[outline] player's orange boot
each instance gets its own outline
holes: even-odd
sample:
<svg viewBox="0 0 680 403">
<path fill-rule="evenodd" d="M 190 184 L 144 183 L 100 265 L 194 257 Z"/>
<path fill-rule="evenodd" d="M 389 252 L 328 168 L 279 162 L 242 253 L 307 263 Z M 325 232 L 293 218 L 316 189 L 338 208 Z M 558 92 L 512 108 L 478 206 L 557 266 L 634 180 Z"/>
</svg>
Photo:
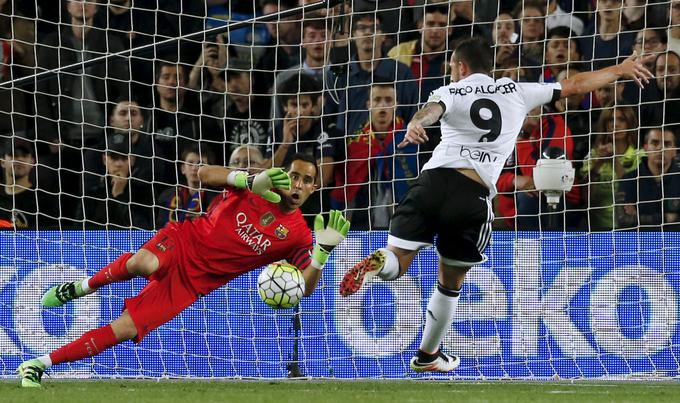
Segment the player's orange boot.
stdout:
<svg viewBox="0 0 680 403">
<path fill-rule="evenodd" d="M 358 263 L 345 274 L 340 284 L 340 293 L 344 298 L 355 293 L 361 288 L 364 283 L 369 281 L 382 270 L 385 264 L 386 258 L 383 252 L 378 250 L 368 256 Z"/>
</svg>

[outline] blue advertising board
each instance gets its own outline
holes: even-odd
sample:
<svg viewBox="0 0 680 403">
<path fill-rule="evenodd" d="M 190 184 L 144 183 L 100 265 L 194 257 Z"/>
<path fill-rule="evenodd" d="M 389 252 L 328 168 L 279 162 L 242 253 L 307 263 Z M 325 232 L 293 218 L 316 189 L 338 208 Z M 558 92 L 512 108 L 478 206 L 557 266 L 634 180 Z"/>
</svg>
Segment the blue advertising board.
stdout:
<svg viewBox="0 0 680 403">
<path fill-rule="evenodd" d="M 680 349 L 678 327 L 680 279 L 680 235 L 672 233 L 623 233 L 605 234 L 496 232 L 487 253 L 489 260 L 469 271 L 453 325 L 442 344 L 445 351 L 462 356 L 462 366 L 447 378 L 529 378 L 542 379 L 643 376 L 678 376 Z M 417 351 L 424 321 L 423 313 L 437 279 L 437 256 L 433 247 L 423 250 L 405 276 L 394 282 L 376 281 L 349 299 L 340 297 L 337 285 L 345 270 L 373 249 L 386 245 L 386 232 L 355 232 L 338 248 L 324 271 L 320 289 L 301 303 L 297 318 L 293 310 L 274 311 L 259 300 L 256 287 L 257 269 L 202 298 L 174 320 L 149 335 L 138 345 L 128 341 L 92 359 L 53 367 L 54 377 L 287 377 L 290 371 L 312 377 L 365 378 L 421 377 L 408 368 L 409 358 Z M 153 234 L 139 231 L 105 232 L 101 231 L 0 232 L 0 377 L 14 377 L 14 369 L 24 359 L 49 352 L 90 329 L 104 325 L 119 316 L 125 298 L 135 295 L 146 283 L 145 279 L 115 284 L 63 307 L 44 309 L 39 305 L 42 293 L 53 284 L 89 276 L 123 252 L 136 250 Z"/>
</svg>

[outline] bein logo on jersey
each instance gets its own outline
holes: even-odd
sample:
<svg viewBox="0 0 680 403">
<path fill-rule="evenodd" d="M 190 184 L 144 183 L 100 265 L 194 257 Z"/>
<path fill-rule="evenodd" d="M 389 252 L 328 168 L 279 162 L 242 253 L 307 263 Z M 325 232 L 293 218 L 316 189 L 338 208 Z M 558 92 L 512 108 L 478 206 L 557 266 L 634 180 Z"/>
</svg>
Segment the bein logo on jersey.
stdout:
<svg viewBox="0 0 680 403">
<path fill-rule="evenodd" d="M 468 159 L 477 161 L 483 163 L 495 162 L 498 160 L 498 156 L 493 156 L 488 152 L 479 149 L 471 148 L 466 147 L 461 145 L 459 153 L 460 157 Z"/>
<path fill-rule="evenodd" d="M 271 241 L 265 237 L 265 234 L 261 233 L 253 224 L 249 222 L 247 215 L 242 212 L 236 213 L 236 232 L 246 245 L 250 246 L 257 255 L 262 255 L 271 244 Z"/>
</svg>

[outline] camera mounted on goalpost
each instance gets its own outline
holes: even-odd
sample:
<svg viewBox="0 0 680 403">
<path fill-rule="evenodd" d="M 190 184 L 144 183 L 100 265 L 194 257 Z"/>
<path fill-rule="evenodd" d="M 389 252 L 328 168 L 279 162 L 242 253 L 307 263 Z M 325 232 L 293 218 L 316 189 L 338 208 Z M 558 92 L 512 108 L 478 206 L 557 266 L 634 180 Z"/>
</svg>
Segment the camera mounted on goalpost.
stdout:
<svg viewBox="0 0 680 403">
<path fill-rule="evenodd" d="M 548 147 L 543 153 L 542 158 L 538 160 L 533 170 L 533 177 L 535 189 L 544 193 L 548 204 L 552 209 L 556 209 L 562 195 L 572 189 L 575 177 L 575 170 L 572 165 L 571 161 L 567 159 L 563 149 L 556 147 Z"/>
</svg>

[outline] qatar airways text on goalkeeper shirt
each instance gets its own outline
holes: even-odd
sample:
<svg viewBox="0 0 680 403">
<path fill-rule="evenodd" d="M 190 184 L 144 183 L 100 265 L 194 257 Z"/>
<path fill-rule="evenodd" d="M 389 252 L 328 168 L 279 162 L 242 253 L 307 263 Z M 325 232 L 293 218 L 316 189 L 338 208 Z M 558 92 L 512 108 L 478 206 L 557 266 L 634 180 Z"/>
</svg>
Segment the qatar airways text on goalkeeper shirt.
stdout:
<svg viewBox="0 0 680 403">
<path fill-rule="evenodd" d="M 432 158 L 424 165 L 423 170 L 442 167 L 475 169 L 490 190 L 492 196 L 496 194 L 495 185 L 506 160 L 514 149 L 515 143 L 526 115 L 536 107 L 558 99 L 562 86 L 558 83 L 545 84 L 533 83 L 517 83 L 508 78 L 494 79 L 484 74 L 473 74 L 465 78 L 433 91 L 427 101 L 441 104 L 445 109 L 441 119 L 441 142 L 434 150 Z"/>
<path fill-rule="evenodd" d="M 174 234 L 182 251 L 182 263 L 197 292 L 204 294 L 224 284 L 237 276 L 276 261 L 285 260 L 302 270 L 309 266 L 312 243 L 312 234 L 299 210 L 283 212 L 278 204 L 272 203 L 247 190 L 227 189 L 221 197 L 212 204 L 207 214 L 192 221 L 186 221 L 169 225 L 175 228 Z"/>
</svg>

